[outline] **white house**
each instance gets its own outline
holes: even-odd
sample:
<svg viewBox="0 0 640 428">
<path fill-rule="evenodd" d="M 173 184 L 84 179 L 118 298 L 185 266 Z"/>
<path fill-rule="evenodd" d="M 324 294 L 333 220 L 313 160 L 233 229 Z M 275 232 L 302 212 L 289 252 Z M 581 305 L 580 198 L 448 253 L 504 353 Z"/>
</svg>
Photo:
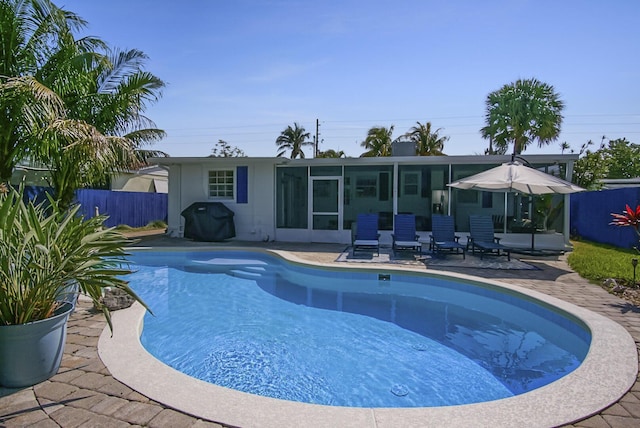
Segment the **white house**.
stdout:
<svg viewBox="0 0 640 428">
<path fill-rule="evenodd" d="M 393 227 L 393 215 L 397 213 L 412 213 L 416 216 L 418 232 L 422 239 L 429 239 L 432 213 L 450 214 L 455 218 L 456 230 L 464 235 L 469 229 L 469 214 L 484 214 L 493 216 L 497 234 L 508 244 L 525 247 L 530 244 L 531 234 L 521 228 L 527 219 L 539 220 L 534 214 L 536 210 L 534 198 L 519 194 L 493 193 L 449 188 L 447 184 L 509 161 L 511 156 L 394 156 L 376 158 L 304 159 L 236 157 L 170 158 L 157 158 L 153 161 L 169 170 L 169 195 L 168 234 L 183 237 L 184 220 L 180 213 L 194 202 L 213 201 L 222 202 L 235 213 L 236 239 L 249 241 L 272 240 L 294 242 L 317 242 L 350 243 L 353 225 L 359 213 L 374 212 L 379 214 L 382 245 L 390 244 Z M 565 204 L 559 215 L 549 217 L 544 232 L 536 235 L 536 248 L 564 249 L 569 243 L 569 196 L 555 195 L 552 205 Z M 562 155 L 529 155 L 525 158 L 535 168 L 570 179 L 577 154 Z"/>
</svg>

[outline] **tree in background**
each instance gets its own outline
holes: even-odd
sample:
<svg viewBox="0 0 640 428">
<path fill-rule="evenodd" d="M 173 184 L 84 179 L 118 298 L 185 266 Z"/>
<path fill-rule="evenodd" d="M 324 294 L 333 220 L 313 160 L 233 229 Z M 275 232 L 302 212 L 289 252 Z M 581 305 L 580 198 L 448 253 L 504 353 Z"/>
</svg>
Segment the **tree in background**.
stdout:
<svg viewBox="0 0 640 428">
<path fill-rule="evenodd" d="M 304 146 L 313 146 L 313 142 L 309 141 L 310 133 L 306 131 L 304 127 L 300 127 L 298 123 L 294 123 L 294 127 L 288 126 L 280 135 L 276 140 L 276 144 L 278 145 L 278 152 L 277 157 L 283 157 L 287 151 L 290 151 L 290 159 L 301 158 L 305 158 L 305 155 L 303 151 Z"/>
<path fill-rule="evenodd" d="M 427 122 L 424 124 L 416 121 L 416 126 L 413 127 L 403 136 L 415 144 L 417 155 L 422 156 L 438 156 L 443 155 L 444 143 L 449 140 L 449 136 L 440 136 L 439 133 L 443 128 L 439 128 L 432 132 L 432 122 Z"/>
<path fill-rule="evenodd" d="M 603 153 L 599 151 L 592 152 L 587 149 L 574 165 L 573 176 L 573 182 L 582 187 L 589 190 L 595 190 L 601 188 L 600 180 L 606 178 L 607 170 L 606 162 L 603 157 Z"/>
<path fill-rule="evenodd" d="M 492 146 L 490 150 L 497 154 L 505 154 L 512 143 L 514 154 L 521 154 L 534 140 L 541 147 L 550 143 L 558 138 L 563 117 L 561 113 L 564 107 L 564 103 L 551 85 L 541 82 L 536 79 L 520 79 L 515 82 L 505 85 L 500 89 L 490 93 L 485 101 L 486 109 L 485 119 L 487 125 L 480 130 L 483 138 L 490 139 Z"/>
<path fill-rule="evenodd" d="M 606 178 L 613 179 L 635 178 L 640 177 L 640 145 L 631 143 L 623 137 L 619 139 L 610 140 L 607 146 L 603 149 L 607 161 L 608 171 Z"/>
<path fill-rule="evenodd" d="M 579 157 L 574 166 L 574 182 L 579 185 L 588 189 L 594 190 L 602 187 L 601 179 L 619 179 L 640 177 L 640 145 L 634 144 L 623 138 L 612 140 L 605 142 L 606 137 L 603 136 L 601 143 L 598 149 L 593 151 L 589 148 L 595 144 L 591 140 L 581 146 Z"/>
<path fill-rule="evenodd" d="M 329 149 L 325 151 L 320 151 L 316 157 L 319 158 L 344 158 L 346 157 L 344 151 L 340 150 L 341 151 L 336 151 L 332 149 Z"/>
<path fill-rule="evenodd" d="M 212 153 L 208 156 L 210 157 L 247 157 L 243 150 L 239 149 L 238 147 L 232 146 L 224 140 L 219 139 L 216 145 L 212 150 Z"/>
<path fill-rule="evenodd" d="M 366 139 L 360 145 L 368 150 L 362 154 L 361 157 L 382 157 L 391 156 L 392 136 L 394 125 L 392 125 L 388 128 L 382 127 L 372 127 L 368 132 Z"/>
</svg>

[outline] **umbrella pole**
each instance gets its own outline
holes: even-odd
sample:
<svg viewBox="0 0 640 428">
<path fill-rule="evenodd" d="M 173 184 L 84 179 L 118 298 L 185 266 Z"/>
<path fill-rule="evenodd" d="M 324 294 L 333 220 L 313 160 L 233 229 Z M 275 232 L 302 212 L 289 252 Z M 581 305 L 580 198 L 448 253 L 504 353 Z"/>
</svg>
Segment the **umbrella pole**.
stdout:
<svg viewBox="0 0 640 428">
<path fill-rule="evenodd" d="M 534 251 L 534 247 L 535 231 L 535 225 L 533 225 L 531 236 L 531 252 L 533 255 Z"/>
</svg>

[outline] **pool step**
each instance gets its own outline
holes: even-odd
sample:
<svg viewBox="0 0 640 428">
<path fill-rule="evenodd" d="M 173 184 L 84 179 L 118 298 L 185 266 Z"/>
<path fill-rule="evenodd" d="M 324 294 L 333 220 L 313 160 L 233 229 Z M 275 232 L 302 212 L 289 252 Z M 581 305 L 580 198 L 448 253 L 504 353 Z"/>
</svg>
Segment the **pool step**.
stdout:
<svg viewBox="0 0 640 428">
<path fill-rule="evenodd" d="M 269 269 L 262 266 L 242 266 L 228 271 L 228 274 L 236 277 L 246 279 L 255 280 L 274 277 L 276 274 L 276 269 Z"/>
</svg>

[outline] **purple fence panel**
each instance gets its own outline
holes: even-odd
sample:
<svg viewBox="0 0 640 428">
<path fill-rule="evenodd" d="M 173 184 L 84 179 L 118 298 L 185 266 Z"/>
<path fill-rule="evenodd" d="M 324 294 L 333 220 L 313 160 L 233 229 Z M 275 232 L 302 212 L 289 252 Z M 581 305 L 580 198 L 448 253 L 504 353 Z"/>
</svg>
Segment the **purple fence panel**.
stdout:
<svg viewBox="0 0 640 428">
<path fill-rule="evenodd" d="M 81 189 L 76 192 L 77 202 L 81 204 L 81 213 L 87 217 L 93 217 L 97 206 L 99 213 L 110 217 L 105 221 L 106 226 L 128 225 L 132 227 L 142 227 L 155 220 L 167 221 L 167 209 L 168 195 L 160 193 L 118 192 L 106 190 Z"/>
<path fill-rule="evenodd" d="M 622 248 L 632 248 L 639 245 L 638 237 L 632 227 L 623 227 L 610 225 L 613 218 L 610 213 L 622 213 L 628 203 L 634 209 L 640 202 L 640 188 L 635 187 L 598 191 L 584 192 L 572 194 L 570 198 L 571 206 L 570 230 L 572 235 L 580 237 L 590 241 L 607 244 Z"/>
<path fill-rule="evenodd" d="M 110 217 L 105 222 L 106 226 L 128 225 L 132 227 L 142 227 L 153 221 L 159 220 L 167 222 L 168 212 L 168 194 L 157 193 L 126 192 L 90 189 L 78 189 L 76 193 L 76 202 L 81 205 L 79 213 L 87 218 L 94 217 L 97 208 L 99 213 Z M 52 189 L 44 187 L 25 186 L 24 199 L 39 202 L 47 202 L 46 193 L 52 193 Z"/>
</svg>

